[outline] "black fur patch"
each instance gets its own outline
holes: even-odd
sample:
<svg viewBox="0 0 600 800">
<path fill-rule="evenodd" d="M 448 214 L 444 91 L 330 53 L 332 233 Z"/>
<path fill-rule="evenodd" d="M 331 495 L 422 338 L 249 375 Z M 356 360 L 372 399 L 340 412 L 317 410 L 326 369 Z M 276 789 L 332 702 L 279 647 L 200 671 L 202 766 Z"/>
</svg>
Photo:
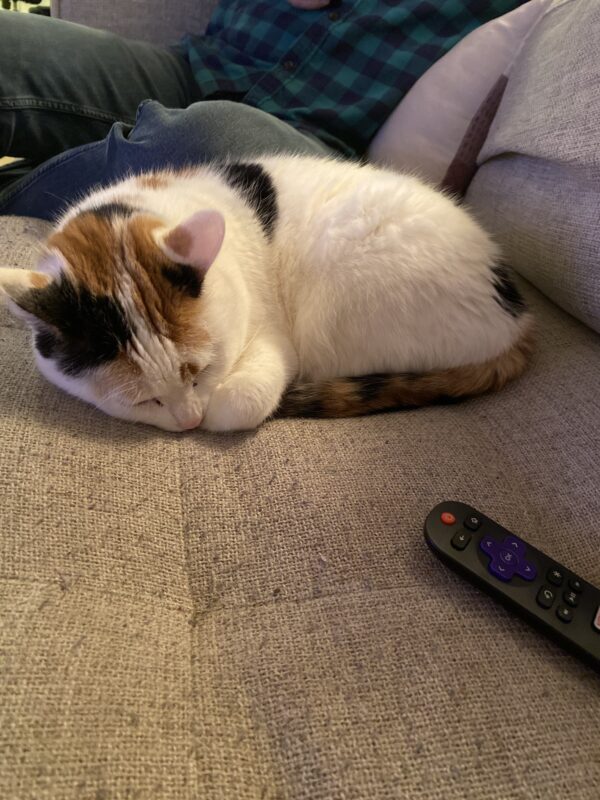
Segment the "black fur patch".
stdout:
<svg viewBox="0 0 600 800">
<path fill-rule="evenodd" d="M 132 334 L 122 309 L 116 300 L 108 296 L 94 296 L 85 288 L 77 288 L 62 276 L 46 288 L 29 290 L 19 301 L 20 306 L 46 324 L 57 330 L 57 334 L 41 329 L 35 337 L 35 344 L 42 356 L 55 359 L 59 368 L 66 374 L 76 376 L 114 359 L 131 338 Z"/>
<path fill-rule="evenodd" d="M 303 404 L 299 404 L 299 406 L 291 411 L 291 415 L 295 416 L 310 417 L 321 417 L 325 416 L 324 406 L 321 400 L 315 397 Z"/>
<path fill-rule="evenodd" d="M 387 374 L 379 374 L 378 373 L 362 376 L 358 376 L 347 378 L 349 382 L 355 385 L 361 402 L 366 403 L 374 402 L 389 383 L 391 376 Z"/>
<path fill-rule="evenodd" d="M 191 297 L 195 298 L 199 297 L 202 287 L 202 279 L 198 271 L 189 265 L 177 265 L 172 267 L 168 266 L 163 268 L 163 276 L 175 287 Z"/>
<path fill-rule="evenodd" d="M 456 405 L 464 403 L 468 399 L 469 399 L 467 395 L 454 396 L 446 394 L 440 394 L 439 396 L 431 401 L 431 405 Z"/>
<path fill-rule="evenodd" d="M 412 372 L 403 372 L 395 374 L 395 377 L 401 378 L 405 381 L 415 381 L 424 377 L 424 373 Z"/>
<path fill-rule="evenodd" d="M 48 330 L 38 330 L 35 335 L 35 346 L 42 356 L 47 359 L 52 358 L 55 352 L 58 343 L 56 335 L 52 332 Z"/>
<path fill-rule="evenodd" d="M 320 390 L 316 391 L 314 384 L 293 384 L 283 396 L 276 412 L 277 416 L 290 416 L 319 417 L 324 416 L 324 409 L 322 401 L 322 394 Z"/>
<path fill-rule="evenodd" d="M 513 317 L 517 317 L 526 310 L 526 304 L 515 284 L 509 269 L 504 265 L 492 266 L 493 280 L 493 285 L 496 292 L 494 298 L 499 305 Z"/>
<path fill-rule="evenodd" d="M 272 237 L 277 217 L 277 204 L 275 188 L 268 174 L 260 165 L 252 163 L 237 163 L 224 166 L 224 176 L 230 186 L 239 190 L 247 203 L 251 206 L 257 215 L 268 238 Z"/>
<path fill-rule="evenodd" d="M 84 209 L 81 214 L 90 213 L 105 219 L 111 219 L 117 216 L 130 217 L 136 210 L 136 209 L 124 203 L 118 202 L 114 202 L 110 203 L 107 203 L 94 208 Z"/>
</svg>

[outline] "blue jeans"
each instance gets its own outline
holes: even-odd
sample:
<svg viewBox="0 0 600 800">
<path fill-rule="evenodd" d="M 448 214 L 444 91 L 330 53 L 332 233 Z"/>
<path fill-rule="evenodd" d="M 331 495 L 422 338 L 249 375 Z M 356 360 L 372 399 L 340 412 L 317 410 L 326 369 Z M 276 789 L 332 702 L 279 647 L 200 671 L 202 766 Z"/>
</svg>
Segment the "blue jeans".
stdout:
<svg viewBox="0 0 600 800">
<path fill-rule="evenodd" d="M 225 158 L 248 158 L 265 153 L 284 152 L 324 155 L 332 151 L 320 141 L 257 109 L 229 100 L 201 99 L 187 61 L 177 48 L 167 49 L 45 17 L 0 11 L 0 154 L 25 159 L 0 170 L 0 213 L 55 219 L 64 209 L 94 188 L 105 186 L 127 175 L 169 166 L 173 168 Z"/>
</svg>

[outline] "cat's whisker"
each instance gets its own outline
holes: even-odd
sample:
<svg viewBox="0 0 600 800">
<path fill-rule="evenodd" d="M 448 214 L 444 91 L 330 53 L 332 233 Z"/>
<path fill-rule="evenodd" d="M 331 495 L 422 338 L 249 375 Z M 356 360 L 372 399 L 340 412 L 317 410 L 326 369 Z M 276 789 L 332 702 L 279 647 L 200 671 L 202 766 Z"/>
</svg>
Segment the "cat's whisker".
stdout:
<svg viewBox="0 0 600 800">
<path fill-rule="evenodd" d="M 58 195 L 54 193 L 50 192 L 46 190 L 44 194 L 62 201 L 67 202 L 68 202 L 68 198 L 63 196 Z"/>
<path fill-rule="evenodd" d="M 131 389 L 135 388 L 137 384 L 137 380 L 133 379 L 132 380 L 126 381 L 114 387 L 110 391 L 103 394 L 100 399 L 104 402 L 110 401 L 116 397 L 120 396 L 124 397 L 127 392 Z"/>
</svg>

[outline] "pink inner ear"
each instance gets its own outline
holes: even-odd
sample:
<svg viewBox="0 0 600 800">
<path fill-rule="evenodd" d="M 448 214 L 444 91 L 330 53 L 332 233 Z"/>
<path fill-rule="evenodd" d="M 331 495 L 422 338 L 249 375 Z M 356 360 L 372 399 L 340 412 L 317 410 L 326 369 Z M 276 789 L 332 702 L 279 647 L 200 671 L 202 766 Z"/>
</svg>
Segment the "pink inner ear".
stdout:
<svg viewBox="0 0 600 800">
<path fill-rule="evenodd" d="M 165 245 L 178 257 L 188 260 L 187 259 L 192 247 L 192 240 L 190 234 L 185 230 L 183 226 L 178 226 L 170 231 L 164 240 Z"/>
<path fill-rule="evenodd" d="M 168 233 L 164 240 L 169 255 L 174 256 L 177 262 L 192 265 L 205 272 L 212 264 L 216 258 L 221 248 L 225 233 L 225 222 L 223 217 L 219 212 L 212 210 L 203 210 L 196 213 Z"/>
</svg>

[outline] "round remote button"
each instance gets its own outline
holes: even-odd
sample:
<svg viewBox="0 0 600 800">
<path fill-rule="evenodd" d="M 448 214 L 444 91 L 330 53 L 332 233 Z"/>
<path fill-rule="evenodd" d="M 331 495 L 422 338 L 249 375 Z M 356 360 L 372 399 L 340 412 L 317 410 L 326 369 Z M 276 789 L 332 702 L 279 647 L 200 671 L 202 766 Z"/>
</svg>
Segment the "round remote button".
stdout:
<svg viewBox="0 0 600 800">
<path fill-rule="evenodd" d="M 564 574 L 558 567 L 554 567 L 549 569 L 547 573 L 546 578 L 549 582 L 556 586 L 561 586 L 563 582 L 564 578 Z"/>
<path fill-rule="evenodd" d="M 481 526 L 481 520 L 479 516 L 475 515 L 469 515 L 464 521 L 464 526 L 470 530 L 475 531 Z"/>
<path fill-rule="evenodd" d="M 450 512 L 443 512 L 441 515 L 441 520 L 444 524 L 449 525 L 454 525 L 456 522 L 456 517 Z"/>
<path fill-rule="evenodd" d="M 516 563 L 517 559 L 515 553 L 509 550 L 504 549 L 499 552 L 500 559 L 505 563 L 511 565 Z"/>
<path fill-rule="evenodd" d="M 553 590 L 546 586 L 543 586 L 539 591 L 536 598 L 538 604 L 542 607 L 546 609 L 551 608 L 554 602 L 555 594 Z"/>
<path fill-rule="evenodd" d="M 557 617 L 563 622 L 568 623 L 573 619 L 573 613 L 572 609 L 568 607 L 563 605 L 558 605 L 556 613 Z"/>
<path fill-rule="evenodd" d="M 567 591 L 563 593 L 563 598 L 566 604 L 572 607 L 577 607 L 579 602 L 579 598 L 578 594 L 574 591 Z"/>
<path fill-rule="evenodd" d="M 580 579 L 576 578 L 570 578 L 568 582 L 569 588 L 578 593 L 583 592 L 583 585 Z"/>
</svg>

